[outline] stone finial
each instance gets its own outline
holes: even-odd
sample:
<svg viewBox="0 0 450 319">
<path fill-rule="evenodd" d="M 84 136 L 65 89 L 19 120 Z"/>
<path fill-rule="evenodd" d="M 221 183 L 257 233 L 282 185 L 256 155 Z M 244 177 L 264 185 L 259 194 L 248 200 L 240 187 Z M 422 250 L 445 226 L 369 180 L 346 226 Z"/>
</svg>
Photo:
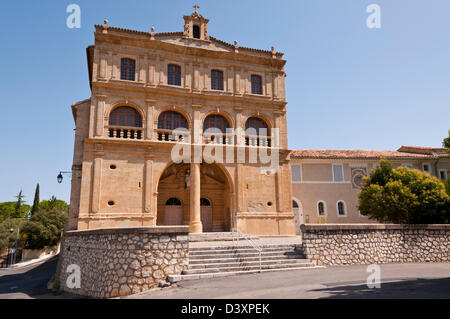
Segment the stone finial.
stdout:
<svg viewBox="0 0 450 319">
<path fill-rule="evenodd" d="M 272 53 L 272 58 L 276 59 L 274 58 L 276 58 L 276 53 L 275 48 L 273 45 L 271 49 Z"/>
<path fill-rule="evenodd" d="M 155 38 L 155 29 L 153 26 L 151 29 L 151 40 L 154 40 Z"/>
<path fill-rule="evenodd" d="M 238 53 L 239 52 L 238 48 L 239 50 L 238 43 L 237 41 L 234 41 L 234 47 L 235 53 Z"/>
<path fill-rule="evenodd" d="M 108 20 L 105 19 L 104 21 L 103 28 L 103 33 L 107 33 L 108 27 Z"/>
</svg>

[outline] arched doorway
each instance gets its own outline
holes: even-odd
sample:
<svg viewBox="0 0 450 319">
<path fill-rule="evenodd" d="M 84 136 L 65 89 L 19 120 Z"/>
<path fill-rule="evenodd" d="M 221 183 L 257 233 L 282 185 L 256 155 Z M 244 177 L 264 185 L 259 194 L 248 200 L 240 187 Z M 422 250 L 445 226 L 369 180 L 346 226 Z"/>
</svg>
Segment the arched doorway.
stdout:
<svg viewBox="0 0 450 319">
<path fill-rule="evenodd" d="M 203 227 L 203 232 L 212 232 L 213 230 L 213 211 L 211 203 L 208 199 L 204 198 L 201 198 L 201 219 Z"/>
<path fill-rule="evenodd" d="M 164 226 L 182 225 L 183 223 L 183 211 L 182 202 L 177 198 L 170 198 L 166 203 L 164 213 Z"/>
<path fill-rule="evenodd" d="M 304 224 L 303 212 L 298 201 L 294 199 L 292 202 L 293 208 L 294 217 L 295 223 L 296 235 L 300 235 L 301 234 L 300 227 L 303 223 Z"/>
<path fill-rule="evenodd" d="M 207 164 L 205 163 L 200 165 L 200 190 L 201 194 L 200 207 L 201 220 L 203 225 L 203 232 L 226 232 L 231 231 L 231 218 L 230 214 L 233 210 L 233 190 L 230 179 L 219 165 L 215 164 Z M 158 187 L 157 208 L 157 226 L 172 225 L 176 222 L 180 225 L 190 225 L 191 188 L 190 181 L 190 164 L 171 164 L 165 169 L 160 178 Z M 168 200 L 174 198 L 180 201 L 172 201 L 173 205 L 167 205 Z"/>
</svg>

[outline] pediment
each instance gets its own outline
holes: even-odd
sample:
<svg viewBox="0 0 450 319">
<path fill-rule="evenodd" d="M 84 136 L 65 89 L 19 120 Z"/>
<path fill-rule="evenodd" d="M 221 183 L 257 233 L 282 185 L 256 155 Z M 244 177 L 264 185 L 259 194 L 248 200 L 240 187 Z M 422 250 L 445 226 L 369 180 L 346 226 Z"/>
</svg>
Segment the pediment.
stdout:
<svg viewBox="0 0 450 319">
<path fill-rule="evenodd" d="M 235 52 L 231 47 L 231 45 L 227 45 L 215 39 L 211 39 L 207 41 L 203 40 L 192 39 L 186 38 L 181 35 L 174 35 L 168 36 L 157 37 L 157 40 L 162 42 L 171 44 L 176 45 L 188 47 L 209 50 L 219 52 Z"/>
</svg>

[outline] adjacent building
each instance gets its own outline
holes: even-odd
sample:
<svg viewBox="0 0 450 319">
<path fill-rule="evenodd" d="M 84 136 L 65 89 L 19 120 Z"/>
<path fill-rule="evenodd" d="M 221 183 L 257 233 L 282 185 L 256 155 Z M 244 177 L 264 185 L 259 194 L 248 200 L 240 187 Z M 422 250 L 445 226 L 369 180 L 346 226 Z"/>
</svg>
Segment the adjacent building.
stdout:
<svg viewBox="0 0 450 319">
<path fill-rule="evenodd" d="M 358 208 L 358 197 L 363 177 L 368 176 L 373 169 L 379 166 L 379 161 L 384 158 L 392 162 L 394 167 L 403 166 L 419 170 L 437 177 L 443 180 L 447 180 L 450 167 L 450 158 L 449 149 L 404 146 L 396 151 L 328 150 L 300 150 L 291 152 L 292 187 L 293 191 L 293 208 L 297 225 L 304 223 L 372 223 L 367 217 L 360 215 Z"/>
</svg>

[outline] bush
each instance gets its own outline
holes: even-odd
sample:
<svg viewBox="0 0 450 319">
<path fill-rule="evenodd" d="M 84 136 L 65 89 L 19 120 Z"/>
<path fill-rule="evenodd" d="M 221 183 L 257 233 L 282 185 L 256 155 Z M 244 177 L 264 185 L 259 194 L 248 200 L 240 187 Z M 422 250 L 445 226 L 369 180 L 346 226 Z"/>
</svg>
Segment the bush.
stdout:
<svg viewBox="0 0 450 319">
<path fill-rule="evenodd" d="M 55 209 L 53 210 L 41 210 L 35 213 L 28 222 L 25 223 L 22 230 L 26 244 L 26 248 L 31 249 L 41 249 L 47 246 L 52 246 L 57 244 L 60 238 L 61 231 L 65 225 L 68 219 L 67 214 Z"/>
<path fill-rule="evenodd" d="M 450 221 L 450 198 L 446 191 L 444 184 L 438 179 L 425 173 L 403 167 L 393 169 L 392 164 L 386 160 L 382 160 L 380 167 L 374 170 L 370 176 L 365 179 L 358 201 L 361 214 L 382 223 L 411 224 L 448 224 Z"/>
</svg>

